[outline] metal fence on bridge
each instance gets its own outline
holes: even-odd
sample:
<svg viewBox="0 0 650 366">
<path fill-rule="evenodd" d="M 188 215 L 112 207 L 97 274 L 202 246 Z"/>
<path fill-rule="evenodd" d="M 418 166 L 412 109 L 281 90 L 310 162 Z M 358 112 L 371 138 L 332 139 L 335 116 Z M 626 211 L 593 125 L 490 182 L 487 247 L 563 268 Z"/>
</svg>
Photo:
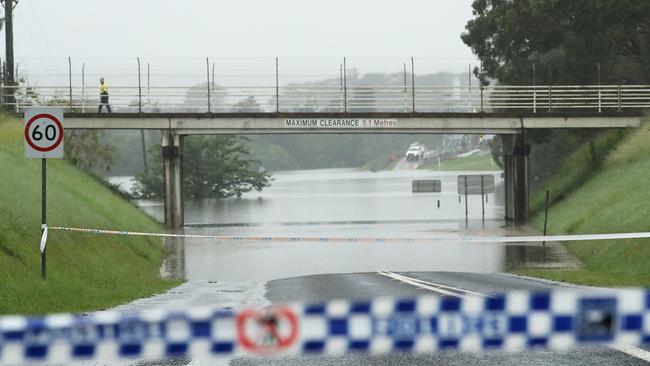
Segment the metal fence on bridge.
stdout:
<svg viewBox="0 0 650 366">
<path fill-rule="evenodd" d="M 201 86 L 156 87 L 112 86 L 110 90 L 110 104 L 114 112 L 206 112 L 217 113 L 240 112 L 468 112 L 488 112 L 512 110 L 536 113 L 579 109 L 597 112 L 650 108 L 650 85 L 641 85 L 495 86 L 478 87 L 456 86 L 443 87 L 439 86 L 290 86 L 252 87 L 223 87 L 205 84 Z M 0 86 L 0 100 L 4 105 L 19 112 L 29 106 L 60 106 L 71 112 L 96 113 L 100 100 L 97 88 L 77 86 Z"/>
</svg>

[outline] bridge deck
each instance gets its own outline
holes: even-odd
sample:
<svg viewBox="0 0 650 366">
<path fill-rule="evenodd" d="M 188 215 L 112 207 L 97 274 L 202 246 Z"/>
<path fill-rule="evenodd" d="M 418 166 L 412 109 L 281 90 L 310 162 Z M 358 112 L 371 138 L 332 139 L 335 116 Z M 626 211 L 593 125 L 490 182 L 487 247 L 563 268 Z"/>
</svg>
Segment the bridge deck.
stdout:
<svg viewBox="0 0 650 366">
<path fill-rule="evenodd" d="M 231 134 L 328 133 L 482 133 L 516 134 L 523 128 L 527 129 L 572 128 L 623 128 L 640 127 L 643 112 L 627 110 L 622 112 L 591 113 L 586 111 L 566 113 L 557 112 L 547 113 L 518 112 L 492 113 L 411 113 L 389 112 L 361 113 L 170 113 L 65 113 L 64 128 L 71 129 L 170 129 L 179 134 Z"/>
</svg>

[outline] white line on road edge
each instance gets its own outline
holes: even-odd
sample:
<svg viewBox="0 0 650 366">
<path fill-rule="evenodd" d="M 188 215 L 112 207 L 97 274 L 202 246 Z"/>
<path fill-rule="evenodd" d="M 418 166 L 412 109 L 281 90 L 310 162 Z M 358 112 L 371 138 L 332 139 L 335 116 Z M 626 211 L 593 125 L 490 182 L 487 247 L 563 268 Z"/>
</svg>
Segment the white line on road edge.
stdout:
<svg viewBox="0 0 650 366">
<path fill-rule="evenodd" d="M 379 271 L 376 273 L 408 284 L 444 295 L 460 297 L 468 296 L 489 297 L 489 295 L 454 287 L 439 284 L 410 277 L 400 274 L 388 271 Z"/>
<path fill-rule="evenodd" d="M 96 234 L 144 236 L 182 238 L 197 238 L 236 241 L 271 241 L 294 242 L 316 242 L 369 243 L 387 243 L 391 242 L 410 243 L 437 243 L 452 242 L 475 243 L 520 243 L 566 241 L 606 240 L 650 238 L 650 232 L 624 233 L 600 234 L 570 235 L 532 236 L 479 237 L 475 236 L 412 238 L 374 238 L 352 237 L 320 237 L 286 236 L 281 237 L 265 236 L 233 236 L 211 235 L 155 233 L 111 230 L 84 228 L 57 227 L 49 227 L 50 230 L 81 232 Z"/>
<path fill-rule="evenodd" d="M 643 360 L 643 361 L 650 362 L 650 352 L 640 348 L 630 345 L 613 345 L 609 347 L 611 348 L 624 353 L 630 356 Z"/>
</svg>

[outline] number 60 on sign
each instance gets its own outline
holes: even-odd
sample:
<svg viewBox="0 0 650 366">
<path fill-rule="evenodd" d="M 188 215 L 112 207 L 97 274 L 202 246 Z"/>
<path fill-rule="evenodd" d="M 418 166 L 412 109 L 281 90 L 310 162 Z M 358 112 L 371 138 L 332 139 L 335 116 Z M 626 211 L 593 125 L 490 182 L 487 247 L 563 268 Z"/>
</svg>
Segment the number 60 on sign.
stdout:
<svg viewBox="0 0 650 366">
<path fill-rule="evenodd" d="M 62 158 L 64 150 L 63 138 L 64 136 L 64 131 L 62 123 L 63 119 L 63 110 L 60 108 L 30 108 L 25 110 L 24 118 L 25 124 L 24 136 L 25 140 L 25 156 L 29 158 Z"/>
</svg>

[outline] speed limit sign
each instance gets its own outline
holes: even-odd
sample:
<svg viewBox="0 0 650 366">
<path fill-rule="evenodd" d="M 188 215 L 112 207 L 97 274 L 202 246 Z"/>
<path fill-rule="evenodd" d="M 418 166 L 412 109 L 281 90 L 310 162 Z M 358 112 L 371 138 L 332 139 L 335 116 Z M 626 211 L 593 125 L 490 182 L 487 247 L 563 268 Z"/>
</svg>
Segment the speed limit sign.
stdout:
<svg viewBox="0 0 650 366">
<path fill-rule="evenodd" d="M 64 137 L 63 120 L 63 110 L 60 108 L 30 108 L 25 110 L 24 117 L 25 127 L 24 131 L 25 145 L 25 156 L 29 158 L 63 158 L 64 146 L 63 141 Z"/>
</svg>

